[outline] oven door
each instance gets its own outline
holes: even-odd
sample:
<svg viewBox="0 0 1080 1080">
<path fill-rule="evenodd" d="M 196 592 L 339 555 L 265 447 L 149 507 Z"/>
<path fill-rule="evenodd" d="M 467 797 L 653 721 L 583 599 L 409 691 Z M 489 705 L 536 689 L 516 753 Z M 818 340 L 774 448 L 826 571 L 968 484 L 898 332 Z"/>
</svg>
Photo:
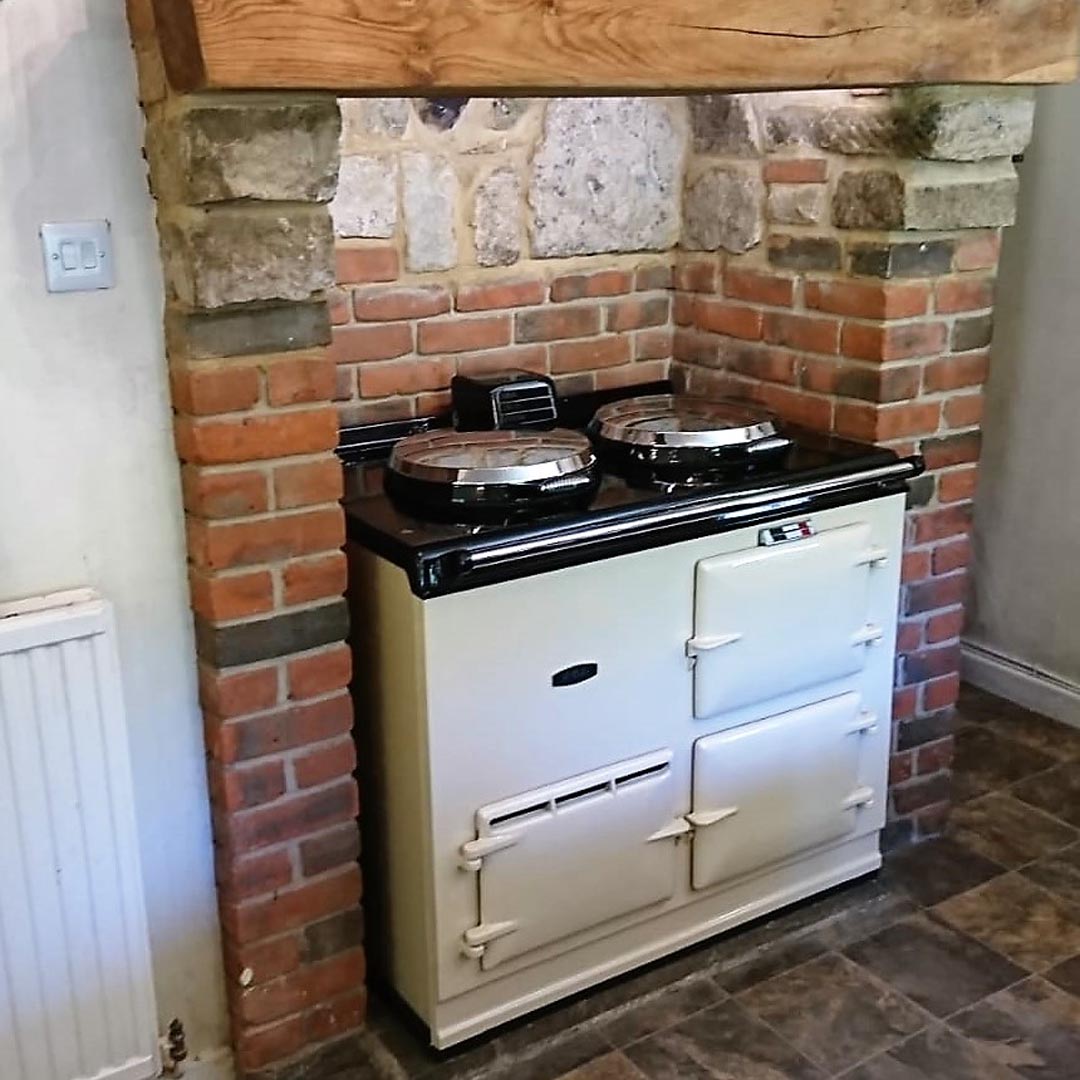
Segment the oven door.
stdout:
<svg viewBox="0 0 1080 1080">
<path fill-rule="evenodd" d="M 675 893 L 677 838 L 689 832 L 689 823 L 677 814 L 677 794 L 669 750 L 635 759 L 481 808 L 476 815 L 477 839 L 462 848 L 462 867 L 479 872 L 480 924 L 464 934 L 464 952 L 480 959 L 485 971 L 513 957 L 666 900 Z"/>
<path fill-rule="evenodd" d="M 849 693 L 697 740 L 694 751 L 693 809 L 688 818 L 694 827 L 692 885 L 697 890 L 735 879 L 857 831 L 860 813 L 871 806 L 876 793 L 859 783 L 863 738 L 875 729 L 876 719 L 862 708 L 860 695 Z"/>
<path fill-rule="evenodd" d="M 869 578 L 873 566 L 885 561 L 886 551 L 872 547 L 870 525 L 856 523 L 774 546 L 758 546 L 699 562 L 696 571 L 694 635 L 686 645 L 694 664 L 694 715 L 702 719 L 860 672 L 867 648 L 883 636 L 881 628 L 868 624 Z"/>
</svg>

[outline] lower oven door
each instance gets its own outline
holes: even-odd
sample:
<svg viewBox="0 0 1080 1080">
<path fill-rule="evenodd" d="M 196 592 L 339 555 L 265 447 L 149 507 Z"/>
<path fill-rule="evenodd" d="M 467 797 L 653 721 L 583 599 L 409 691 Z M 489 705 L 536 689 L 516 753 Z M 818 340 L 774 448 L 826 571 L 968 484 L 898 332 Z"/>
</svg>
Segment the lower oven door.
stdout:
<svg viewBox="0 0 1080 1080">
<path fill-rule="evenodd" d="M 669 750 L 627 761 L 482 808 L 477 814 L 477 839 L 462 848 L 463 866 L 479 872 L 480 924 L 464 935 L 465 953 L 479 958 L 485 970 L 520 955 L 670 898 L 676 887 L 676 840 L 690 829 L 685 819 L 677 816 L 677 794 Z"/>
<path fill-rule="evenodd" d="M 849 693 L 700 739 L 694 749 L 693 810 L 689 818 L 694 827 L 692 885 L 698 890 L 741 877 L 857 831 L 860 811 L 870 806 L 876 794 L 859 782 L 863 737 L 874 729 L 875 718 L 862 708 L 859 694 Z"/>
<path fill-rule="evenodd" d="M 694 714 L 701 719 L 857 673 L 864 666 L 867 647 L 883 635 L 881 629 L 867 624 L 871 568 L 883 561 L 887 553 L 872 548 L 870 525 L 858 522 L 776 546 L 754 547 L 699 562 L 696 569 L 694 636 L 686 645 L 694 663 Z"/>
</svg>

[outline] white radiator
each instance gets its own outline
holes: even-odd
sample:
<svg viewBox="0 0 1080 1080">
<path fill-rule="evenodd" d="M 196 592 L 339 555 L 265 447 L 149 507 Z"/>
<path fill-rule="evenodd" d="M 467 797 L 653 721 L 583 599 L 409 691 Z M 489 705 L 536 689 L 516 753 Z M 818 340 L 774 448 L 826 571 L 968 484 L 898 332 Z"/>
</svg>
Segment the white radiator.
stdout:
<svg viewBox="0 0 1080 1080">
<path fill-rule="evenodd" d="M 14 1080 L 142 1080 L 157 1073 L 154 996 L 136 837 L 128 745 L 111 606 L 87 590 L 0 607 L 0 1079 Z"/>
</svg>

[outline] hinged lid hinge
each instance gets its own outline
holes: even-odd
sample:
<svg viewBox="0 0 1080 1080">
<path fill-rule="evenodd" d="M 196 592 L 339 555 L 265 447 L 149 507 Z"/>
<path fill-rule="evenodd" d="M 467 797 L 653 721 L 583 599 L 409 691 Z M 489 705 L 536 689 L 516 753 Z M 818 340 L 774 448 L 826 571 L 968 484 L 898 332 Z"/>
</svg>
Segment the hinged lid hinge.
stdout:
<svg viewBox="0 0 1080 1080">
<path fill-rule="evenodd" d="M 693 658 L 702 653 L 708 652 L 734 643 L 742 639 L 743 634 L 738 632 L 718 635 L 703 635 L 693 637 L 686 642 L 686 653 L 688 657 Z"/>
<path fill-rule="evenodd" d="M 873 788 L 867 786 L 863 786 L 856 789 L 845 799 L 842 805 L 843 809 L 870 808 L 873 804 L 875 792 Z"/>
<path fill-rule="evenodd" d="M 504 921 L 504 922 L 481 924 L 466 931 L 462 937 L 462 952 L 467 958 L 478 959 L 483 955 L 487 945 L 491 942 L 515 932 L 518 928 L 518 923 L 514 921 Z"/>
<path fill-rule="evenodd" d="M 884 636 L 884 631 L 881 627 L 874 624 L 867 624 L 855 633 L 851 639 L 852 646 L 862 644 L 869 645 L 880 643 Z"/>
<path fill-rule="evenodd" d="M 876 731 L 878 719 L 875 713 L 867 710 L 861 712 L 857 718 L 847 730 L 847 734 L 868 734 Z"/>
<path fill-rule="evenodd" d="M 679 817 L 647 838 L 648 843 L 677 838 L 689 834 L 693 829 L 686 817 Z"/>
<path fill-rule="evenodd" d="M 479 872 L 482 866 L 483 859 L 487 856 L 515 845 L 519 839 L 519 833 L 502 833 L 480 838 L 463 844 L 459 850 L 460 854 L 459 867 L 464 870 L 472 872 Z"/>
<path fill-rule="evenodd" d="M 889 552 L 887 548 L 875 545 L 869 548 L 860 554 L 856 561 L 856 566 L 860 566 L 867 565 L 873 567 L 877 567 L 887 564 L 889 557 Z"/>
<path fill-rule="evenodd" d="M 733 806 L 710 811 L 693 812 L 687 815 L 687 820 L 694 829 L 705 828 L 715 825 L 736 815 L 739 811 L 739 807 Z"/>
</svg>

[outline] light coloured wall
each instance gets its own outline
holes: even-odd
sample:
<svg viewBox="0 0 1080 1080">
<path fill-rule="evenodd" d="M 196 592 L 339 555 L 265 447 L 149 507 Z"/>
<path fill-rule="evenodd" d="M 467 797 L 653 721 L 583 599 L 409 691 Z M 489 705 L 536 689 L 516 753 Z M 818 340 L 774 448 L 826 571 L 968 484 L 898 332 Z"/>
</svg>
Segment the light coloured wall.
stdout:
<svg viewBox="0 0 1080 1080">
<path fill-rule="evenodd" d="M 0 601 L 83 584 L 95 587 L 116 604 L 138 803 L 138 812 L 160 1017 L 182 1016 L 193 1051 L 227 1043 L 200 718 L 197 706 L 176 460 L 173 452 L 161 329 L 162 291 L 152 214 L 141 156 L 142 127 L 122 0 L 1 0 L 0 10 Z M 113 291 L 50 296 L 44 288 L 36 230 L 40 221 L 108 217 L 113 225 L 119 285 Z"/>
<path fill-rule="evenodd" d="M 1080 84 L 1041 91 L 1034 140 L 1022 168 L 1019 225 L 1007 234 L 998 287 L 996 332 L 987 401 L 984 454 L 976 507 L 974 594 L 967 639 L 974 644 L 1070 683 L 1080 684 L 1080 208 Z M 1010 684 L 1023 694 L 1021 675 Z M 1080 722 L 1080 697 L 1073 716 Z"/>
</svg>

